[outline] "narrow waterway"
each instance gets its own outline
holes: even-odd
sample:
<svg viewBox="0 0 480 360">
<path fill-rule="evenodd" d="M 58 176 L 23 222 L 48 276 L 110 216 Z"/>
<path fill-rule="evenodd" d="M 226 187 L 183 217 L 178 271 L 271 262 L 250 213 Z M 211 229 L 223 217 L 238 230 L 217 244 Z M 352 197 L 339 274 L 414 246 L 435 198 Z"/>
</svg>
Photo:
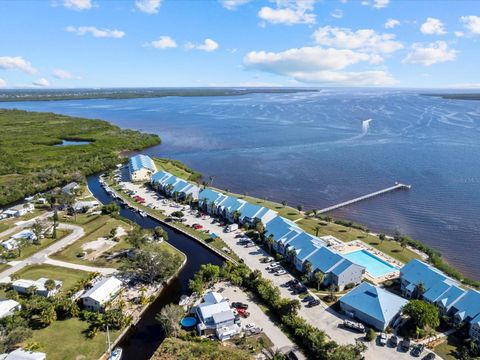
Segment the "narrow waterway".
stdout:
<svg viewBox="0 0 480 360">
<path fill-rule="evenodd" d="M 124 338 L 119 345 L 123 348 L 123 356 L 122 360 L 140 360 L 149 359 L 156 349 L 164 339 L 164 335 L 161 327 L 155 319 L 155 315 L 159 312 L 161 308 L 167 304 L 178 301 L 181 295 L 188 292 L 188 281 L 198 270 L 201 264 L 210 263 L 221 265 L 224 260 L 200 244 L 179 232 L 162 225 L 161 223 L 153 219 L 141 217 L 138 213 L 127 208 L 121 207 L 120 214 L 124 217 L 129 219 L 135 222 L 144 228 L 153 228 L 157 226 L 161 226 L 167 231 L 169 239 L 168 242 L 181 251 L 187 256 L 187 263 L 177 277 L 164 289 L 160 295 L 144 314 L 138 323 Z M 99 176 L 90 176 L 87 179 L 89 189 L 98 200 L 105 205 L 115 200 L 101 187 L 99 180 Z"/>
</svg>

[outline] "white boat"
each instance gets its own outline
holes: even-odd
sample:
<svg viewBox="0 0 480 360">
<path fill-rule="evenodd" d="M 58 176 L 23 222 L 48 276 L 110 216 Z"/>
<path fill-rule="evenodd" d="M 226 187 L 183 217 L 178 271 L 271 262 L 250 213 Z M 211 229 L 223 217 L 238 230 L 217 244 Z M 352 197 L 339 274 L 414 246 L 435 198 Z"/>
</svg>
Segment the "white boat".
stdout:
<svg viewBox="0 0 480 360">
<path fill-rule="evenodd" d="M 147 217 L 148 215 L 146 212 L 142 211 L 140 211 L 139 214 L 143 217 Z"/>
<path fill-rule="evenodd" d="M 180 306 L 184 306 L 188 305 L 189 301 L 190 301 L 190 297 L 186 295 L 182 295 L 180 299 L 179 304 Z"/>
<path fill-rule="evenodd" d="M 110 340 L 109 329 L 107 325 L 107 350 L 106 354 L 107 356 L 107 360 L 121 360 L 123 352 L 123 349 L 120 347 L 116 347 L 115 349 L 111 350 L 111 342 Z"/>
<path fill-rule="evenodd" d="M 119 347 L 116 347 L 112 352 L 111 350 L 110 356 L 109 354 L 108 360 L 121 360 L 123 352 L 123 349 Z"/>
</svg>

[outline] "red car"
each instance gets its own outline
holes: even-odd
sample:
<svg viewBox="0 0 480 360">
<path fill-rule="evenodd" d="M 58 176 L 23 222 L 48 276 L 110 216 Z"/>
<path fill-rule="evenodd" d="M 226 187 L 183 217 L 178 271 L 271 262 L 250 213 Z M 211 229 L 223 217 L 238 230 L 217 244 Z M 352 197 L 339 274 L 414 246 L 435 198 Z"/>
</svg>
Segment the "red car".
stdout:
<svg viewBox="0 0 480 360">
<path fill-rule="evenodd" d="M 203 229 L 203 226 L 199 224 L 195 224 L 194 223 L 193 228 L 197 230 Z"/>
<path fill-rule="evenodd" d="M 249 312 L 244 309 L 240 308 L 236 308 L 238 315 L 244 318 L 248 318 L 250 314 Z"/>
</svg>

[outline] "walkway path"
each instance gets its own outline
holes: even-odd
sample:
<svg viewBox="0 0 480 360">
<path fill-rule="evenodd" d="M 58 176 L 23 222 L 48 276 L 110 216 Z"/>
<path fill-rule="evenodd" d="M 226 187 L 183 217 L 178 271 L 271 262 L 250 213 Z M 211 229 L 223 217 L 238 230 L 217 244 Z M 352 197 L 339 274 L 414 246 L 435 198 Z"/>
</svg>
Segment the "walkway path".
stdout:
<svg viewBox="0 0 480 360">
<path fill-rule="evenodd" d="M 48 256 L 61 250 L 85 235 L 84 229 L 82 227 L 70 224 L 61 223 L 58 228 L 61 229 L 71 230 L 72 232 L 68 235 L 36 253 L 25 259 L 20 261 L 15 261 L 8 263 L 12 266 L 0 273 L 0 283 L 9 282 L 11 281 L 10 276 L 28 265 L 48 263 L 55 262 L 55 260 L 49 259 Z M 80 267 L 76 267 L 76 264 L 72 264 L 59 261 L 57 266 L 60 266 L 82 270 L 82 265 L 77 265 Z M 85 271 L 98 271 L 97 267 L 85 267 L 89 269 Z M 115 271 L 115 269 L 102 269 L 108 273 L 108 271 Z"/>
<path fill-rule="evenodd" d="M 82 265 L 80 264 L 65 262 L 48 258 L 47 259 L 44 263 L 46 264 L 73 269 L 85 271 L 90 272 L 97 272 L 103 275 L 109 275 L 114 273 L 118 270 L 114 268 L 97 267 L 93 266 Z"/>
</svg>

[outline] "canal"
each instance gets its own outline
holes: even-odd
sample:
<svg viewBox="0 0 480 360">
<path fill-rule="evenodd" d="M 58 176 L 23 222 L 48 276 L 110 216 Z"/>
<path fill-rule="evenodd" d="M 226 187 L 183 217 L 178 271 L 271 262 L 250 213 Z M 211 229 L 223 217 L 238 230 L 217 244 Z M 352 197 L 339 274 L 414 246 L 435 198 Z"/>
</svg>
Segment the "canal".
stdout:
<svg viewBox="0 0 480 360">
<path fill-rule="evenodd" d="M 165 305 L 173 302 L 178 303 L 180 296 L 185 293 L 188 293 L 188 282 L 198 270 L 201 264 L 210 263 L 220 265 L 223 263 L 223 259 L 199 243 L 149 217 L 142 217 L 138 213 L 127 208 L 121 207 L 120 215 L 135 222 L 144 228 L 153 228 L 161 225 L 168 233 L 168 242 L 187 256 L 187 262 L 176 278 L 165 288 L 159 296 L 143 315 L 140 321 L 130 331 L 118 345 L 124 349 L 122 360 L 140 360 L 149 359 L 164 339 L 164 335 L 161 327 L 154 317 Z M 93 195 L 103 204 L 107 204 L 115 200 L 104 190 L 99 181 L 99 175 L 87 177 L 88 186 Z"/>
</svg>

